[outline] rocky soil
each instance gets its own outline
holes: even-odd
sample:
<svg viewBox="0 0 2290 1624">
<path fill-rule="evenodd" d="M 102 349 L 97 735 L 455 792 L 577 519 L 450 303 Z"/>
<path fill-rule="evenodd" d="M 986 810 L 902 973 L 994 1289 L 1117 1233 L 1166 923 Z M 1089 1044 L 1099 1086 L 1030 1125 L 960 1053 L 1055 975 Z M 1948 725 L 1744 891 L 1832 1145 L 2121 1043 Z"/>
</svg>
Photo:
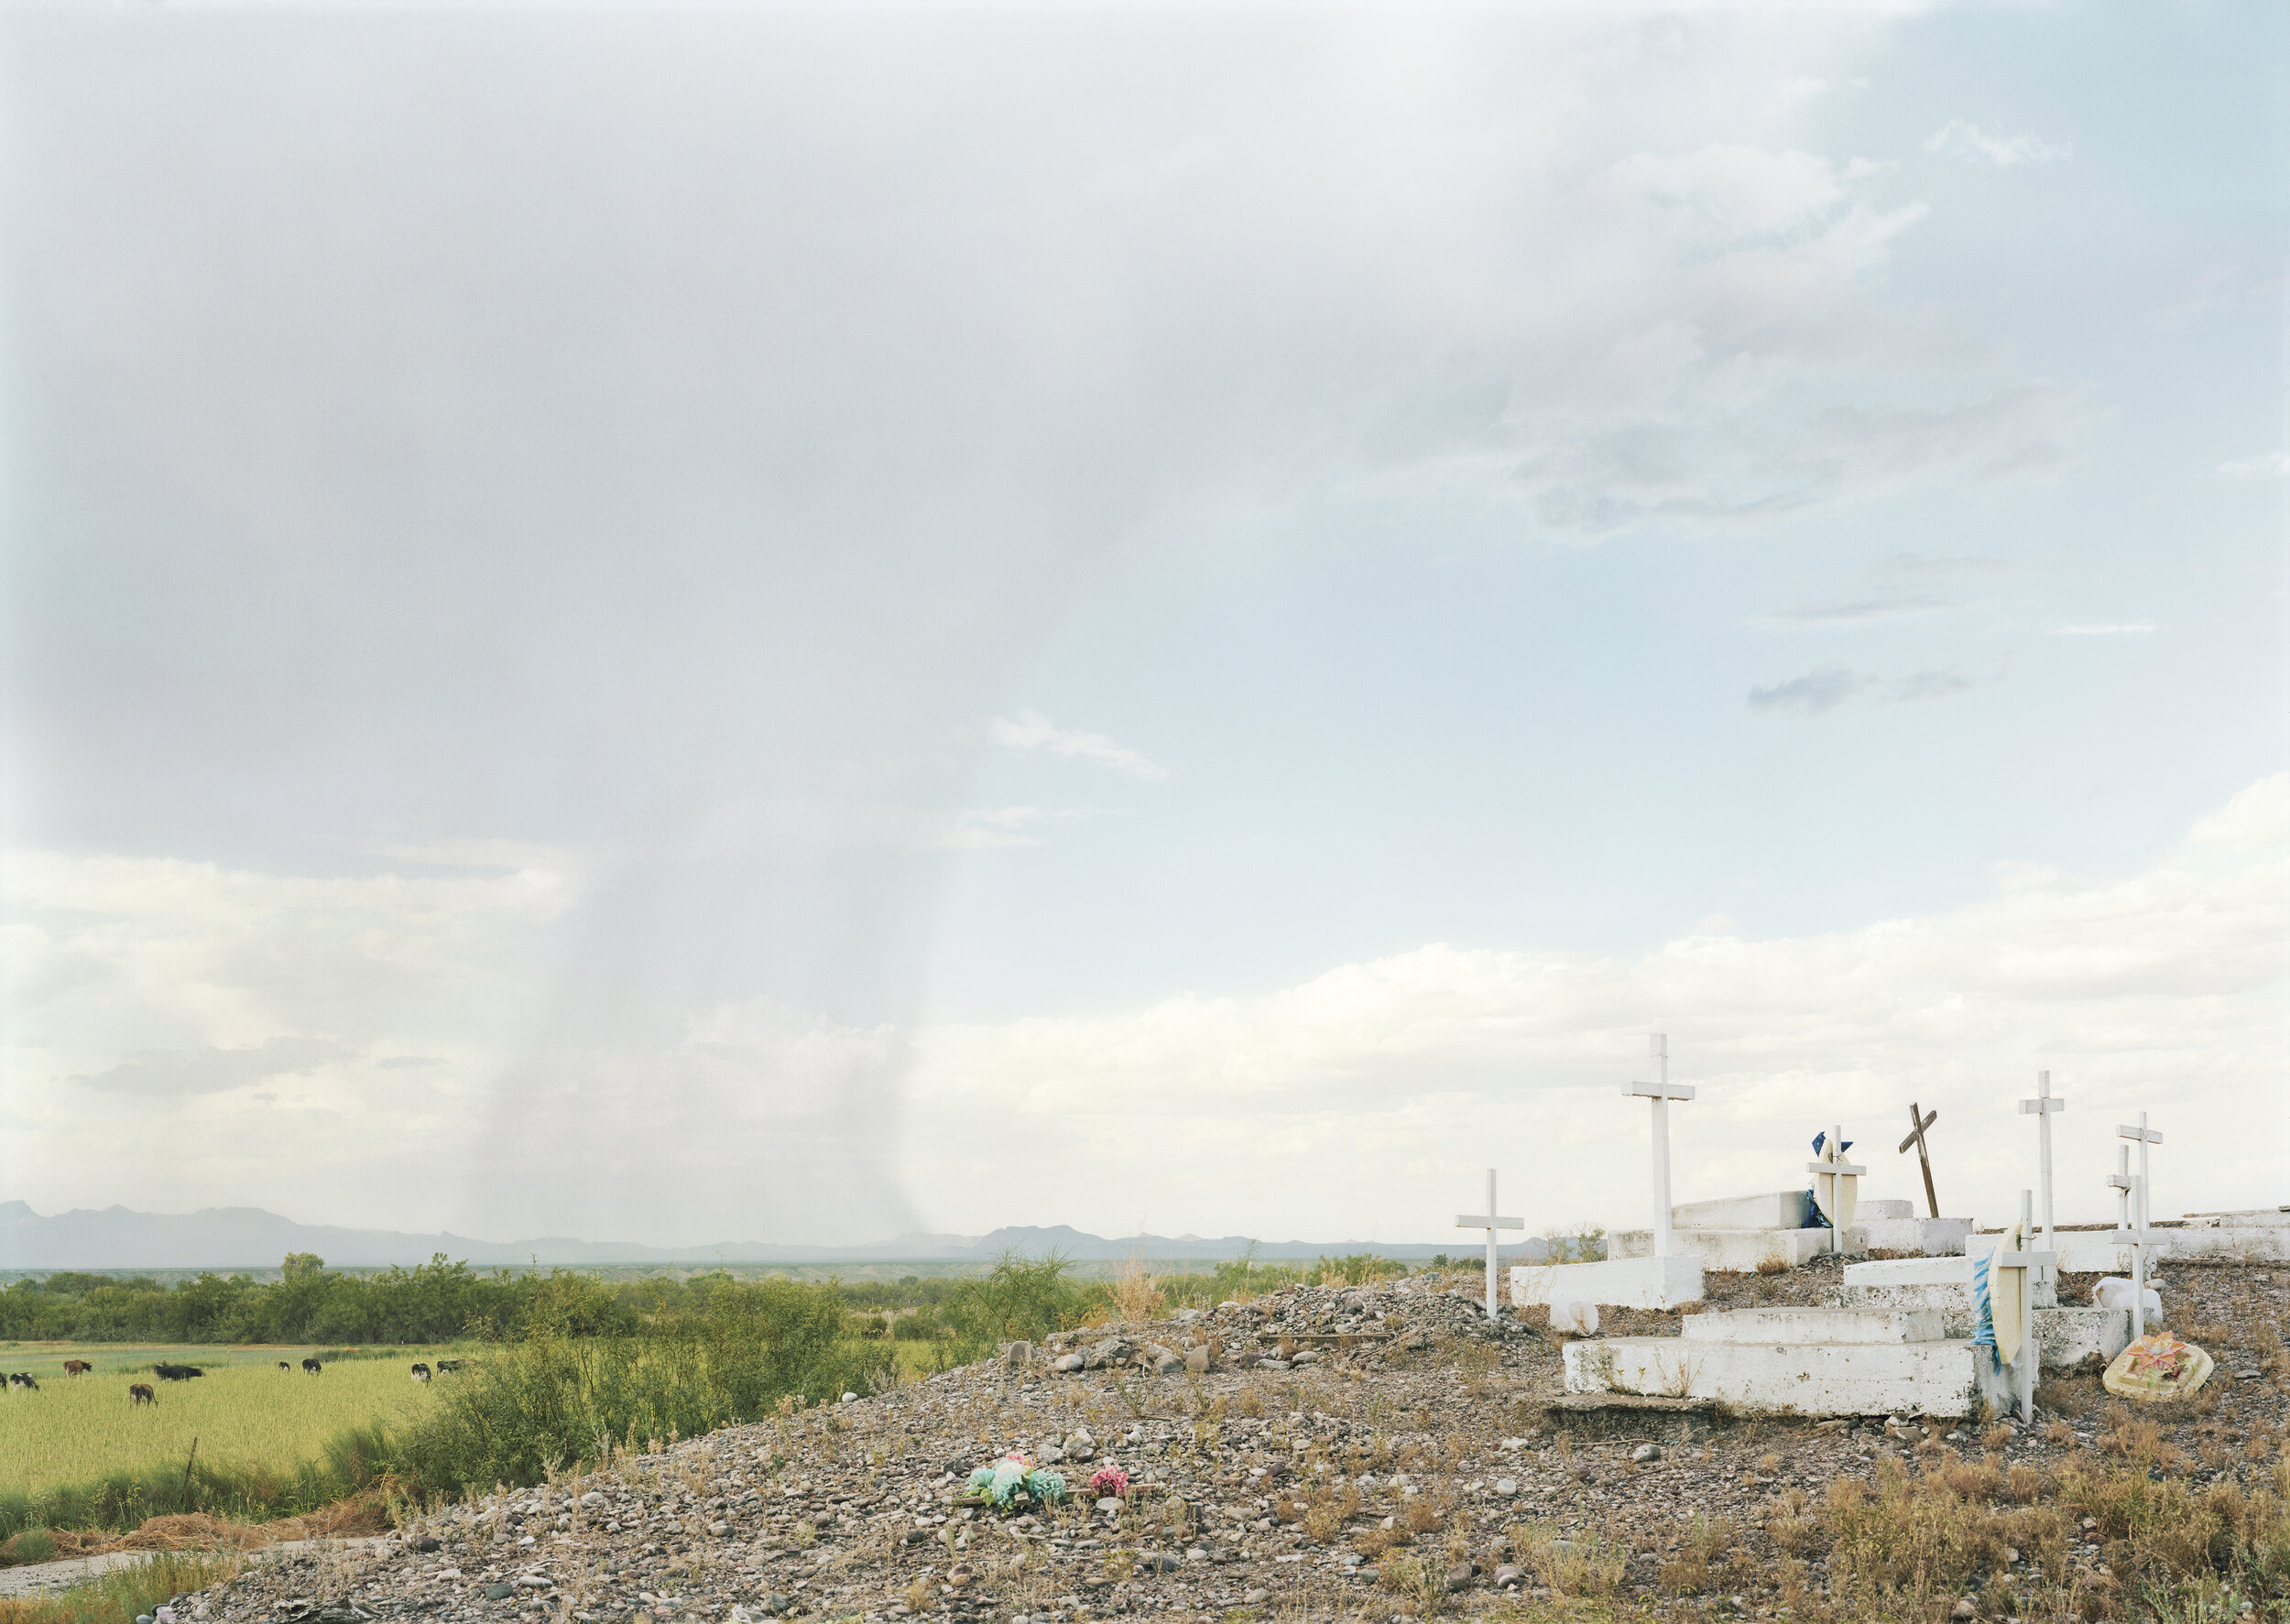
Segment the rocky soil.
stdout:
<svg viewBox="0 0 2290 1624">
<path fill-rule="evenodd" d="M 596 1624 L 737 1624 L 769 1616 L 987 1619 L 1390 1618 L 1435 1610 L 1500 1616 L 1606 1563 L 1619 1599 L 1664 1612 L 1765 1616 L 1804 1608 L 1825 1584 L 1824 1558 L 1788 1531 L 1837 1478 L 1870 1477 L 1884 1463 L 2046 1467 L 2109 1445 L 2112 1405 L 2089 1372 L 2048 1380 L 2036 1429 L 1971 1428 L 1903 1415 L 1814 1423 L 1739 1418 L 1660 1400 L 1600 1409 L 1565 1400 L 1559 1346 L 1533 1312 L 1490 1324 L 1478 1313 L 1476 1281 L 1444 1289 L 1420 1280 L 1363 1288 L 1304 1289 L 1164 1321 L 1106 1326 L 931 1379 L 617 1461 L 607 1470 L 443 1510 L 366 1548 L 271 1557 L 215 1591 L 178 1599 L 177 1616 L 224 1624 L 347 1624 L 396 1615 L 507 1624 L 523 1615 Z M 2290 1378 L 2284 1273 L 2227 1265 L 2170 1267 L 2163 1284 L 2174 1327 L 2213 1351 L 2219 1373 L 2197 1398 L 2148 1412 L 2188 1478 L 2258 1484 L 2282 1456 Z M 956 1503 L 970 1469 L 1015 1448 L 1064 1474 L 1074 1493 L 1062 1505 L 1014 1517 Z M 1713 1277 L 1710 1308 L 1822 1301 L 1835 1264 L 1775 1276 Z M 1675 1333 L 1676 1314 L 1609 1314 L 1606 1333 Z M 1128 1472 L 1131 1492 L 1100 1499 L 1082 1486 L 1107 1461 Z M 2102 1574 L 2107 1553 L 2088 1531 L 2070 1536 L 2072 1562 Z M 2090 1281 L 2068 1277 L 2062 1300 L 2084 1301 Z"/>
</svg>

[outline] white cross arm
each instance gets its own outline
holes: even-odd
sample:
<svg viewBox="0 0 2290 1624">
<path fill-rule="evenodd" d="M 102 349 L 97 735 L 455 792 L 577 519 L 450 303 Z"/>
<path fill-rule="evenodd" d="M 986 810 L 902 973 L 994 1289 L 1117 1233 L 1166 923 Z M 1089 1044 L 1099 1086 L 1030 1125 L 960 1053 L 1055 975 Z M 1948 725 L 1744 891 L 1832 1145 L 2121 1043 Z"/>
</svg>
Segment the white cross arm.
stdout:
<svg viewBox="0 0 2290 1624">
<path fill-rule="evenodd" d="M 2135 1180 L 2134 1175 L 2123 1174 L 2110 1174 L 2103 1181 L 2107 1187 L 2128 1190 L 2133 1186 Z"/>
<path fill-rule="evenodd" d="M 2110 1230 L 2091 1232 L 2101 1236 L 2110 1242 L 2153 1248 L 2166 1248 L 2174 1238 L 2173 1232 L 2159 1230 Z"/>
<path fill-rule="evenodd" d="M 2035 1114 L 2039 1115 L 2061 1112 L 2066 1108 L 2066 1102 L 2064 1098 L 2045 1097 L 2023 1099 L 2018 1102 L 2018 1109 L 2021 1114 Z"/>
<path fill-rule="evenodd" d="M 2056 1265 L 2059 1255 L 2054 1251 L 2012 1251 L 1998 1250 L 1990 1254 L 1991 1267 L 2013 1269 L 2049 1268 Z"/>
<path fill-rule="evenodd" d="M 1816 1161 L 1807 1163 L 1807 1171 L 1816 1174 L 1831 1174 L 1857 1177 L 1866 1175 L 1866 1167 L 1839 1161 L 1834 1162 Z"/>
<path fill-rule="evenodd" d="M 1523 1218 L 1517 1217 L 1459 1215 L 1456 1221 L 1457 1227 L 1497 1228 L 1523 1228 Z"/>
<path fill-rule="evenodd" d="M 1621 1094 L 1626 1096 L 1690 1100 L 1696 1097 L 1696 1088 L 1692 1085 L 1665 1083 L 1661 1084 L 1634 1082 L 1621 1085 Z"/>
<path fill-rule="evenodd" d="M 2160 1130 L 2119 1124 L 2116 1132 L 2119 1138 L 2133 1140 L 2142 1140 L 2154 1144 L 2164 1143 L 2164 1136 Z"/>
</svg>

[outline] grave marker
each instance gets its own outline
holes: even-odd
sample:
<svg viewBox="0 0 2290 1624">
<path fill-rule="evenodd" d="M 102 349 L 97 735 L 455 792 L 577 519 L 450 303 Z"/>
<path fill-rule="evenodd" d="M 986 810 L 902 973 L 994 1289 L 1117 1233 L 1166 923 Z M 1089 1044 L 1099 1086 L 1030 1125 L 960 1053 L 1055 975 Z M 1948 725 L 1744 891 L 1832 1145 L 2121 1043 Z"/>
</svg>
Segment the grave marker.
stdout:
<svg viewBox="0 0 2290 1624">
<path fill-rule="evenodd" d="M 2125 1235 L 2132 1252 L 2132 1286 L 2130 1327 L 2133 1340 L 2144 1333 L 2143 1298 L 2148 1254 L 2159 1242 L 2150 1225 L 2149 1145 L 2163 1143 L 2163 1134 L 2147 1127 L 2147 1113 L 2138 1112 L 2135 1126 L 2118 1125 L 2118 1139 L 2137 1142 L 2139 1168 L 2132 1179 L 2131 1204 L 2135 1227 Z"/>
<path fill-rule="evenodd" d="M 1666 1034 L 1655 1034 L 1650 1039 L 1650 1055 L 1656 1063 L 1657 1079 L 1653 1084 L 1632 1082 L 1622 1086 L 1625 1096 L 1646 1097 L 1652 1101 L 1653 1115 L 1652 1130 L 1653 1197 L 1655 1202 L 1653 1255 L 1659 1259 L 1673 1255 L 1671 1189 L 1667 1109 L 1670 1100 L 1693 1100 L 1696 1092 L 1692 1086 L 1673 1084 L 1668 1081 Z"/>
<path fill-rule="evenodd" d="M 1905 1154 L 1913 1145 L 1918 1153 L 1923 1179 L 1932 1216 L 1937 1220 L 1941 1215 L 1929 1163 L 1928 1150 L 1924 1132 L 1936 1121 L 1937 1110 L 1919 1117 L 1918 1103 L 1912 1101 L 1911 1109 L 1912 1131 L 1901 1143 L 1899 1152 Z"/>
<path fill-rule="evenodd" d="M 1832 1227 L 1831 1250 L 1841 1257 L 1845 1249 L 1845 1228 L 1850 1224 L 1858 1198 L 1858 1180 L 1868 1169 L 1845 1161 L 1841 1128 L 1833 1125 L 1818 1158 L 1806 1165 L 1815 1177 L 1815 1200 Z"/>
<path fill-rule="evenodd" d="M 2041 1205 L 2042 1229 L 2045 1249 L 2056 1248 L 2051 1116 L 2065 1110 L 2066 1101 L 2051 1095 L 2049 1070 L 2039 1071 L 2038 1097 L 2018 1101 L 2019 1113 L 2037 1115 L 2039 1121 L 2039 1184 L 2042 1195 Z M 2048 1271 L 2040 1278 L 2052 1279 Z"/>
<path fill-rule="evenodd" d="M 2020 1248 L 2007 1251 L 2000 1248 L 1990 1255 L 1990 1270 L 2020 1270 L 2016 1329 L 2019 1342 L 2013 1384 L 2018 1389 L 2020 1415 L 2023 1422 L 2033 1422 L 2034 1388 L 2041 1361 L 2040 1345 L 2033 1331 L 2033 1270 L 2038 1275 L 2056 1267 L 2058 1254 L 2048 1249 L 2027 1249 L 2025 1242 L 2032 1222 L 2033 1191 L 2023 1190 L 2021 1202 Z"/>
<path fill-rule="evenodd" d="M 1487 1237 L 1485 1311 L 1489 1321 L 1498 1319 L 1499 1231 L 1505 1228 L 1523 1228 L 1523 1219 L 1498 1215 L 1496 1170 L 1487 1169 L 1487 1212 L 1481 1215 L 1459 1215 L 1456 1221 L 1457 1227 L 1483 1227 Z"/>
</svg>

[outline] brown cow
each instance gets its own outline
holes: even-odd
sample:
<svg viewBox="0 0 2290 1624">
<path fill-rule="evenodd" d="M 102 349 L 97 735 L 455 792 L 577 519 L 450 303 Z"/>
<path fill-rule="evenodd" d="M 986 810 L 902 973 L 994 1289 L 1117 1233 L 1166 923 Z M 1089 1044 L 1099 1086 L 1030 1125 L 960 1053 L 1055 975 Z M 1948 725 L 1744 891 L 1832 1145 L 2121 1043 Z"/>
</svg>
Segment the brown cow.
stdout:
<svg viewBox="0 0 2290 1624">
<path fill-rule="evenodd" d="M 69 1359 L 64 1362 L 63 1368 L 66 1377 L 75 1377 L 92 1372 L 93 1367 L 90 1362 L 79 1359 Z"/>
<path fill-rule="evenodd" d="M 136 1383 L 130 1386 L 131 1404 L 156 1403 L 156 1397 L 153 1388 L 147 1384 Z"/>
</svg>

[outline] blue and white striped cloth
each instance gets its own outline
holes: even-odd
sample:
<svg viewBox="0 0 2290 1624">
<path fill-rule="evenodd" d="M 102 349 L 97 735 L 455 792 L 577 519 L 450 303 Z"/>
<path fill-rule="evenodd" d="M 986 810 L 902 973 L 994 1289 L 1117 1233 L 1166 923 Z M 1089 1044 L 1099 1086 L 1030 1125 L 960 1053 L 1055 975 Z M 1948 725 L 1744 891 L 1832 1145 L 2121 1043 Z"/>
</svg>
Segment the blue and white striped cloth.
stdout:
<svg viewBox="0 0 2290 1624">
<path fill-rule="evenodd" d="M 1996 1346 L 1990 1292 L 1990 1272 L 1993 1254 L 1985 1250 L 1974 1259 L 1972 1273 L 1972 1290 L 1975 1306 L 1976 1321 L 1971 1339 L 1974 1346 L 1994 1349 Z"/>
</svg>

